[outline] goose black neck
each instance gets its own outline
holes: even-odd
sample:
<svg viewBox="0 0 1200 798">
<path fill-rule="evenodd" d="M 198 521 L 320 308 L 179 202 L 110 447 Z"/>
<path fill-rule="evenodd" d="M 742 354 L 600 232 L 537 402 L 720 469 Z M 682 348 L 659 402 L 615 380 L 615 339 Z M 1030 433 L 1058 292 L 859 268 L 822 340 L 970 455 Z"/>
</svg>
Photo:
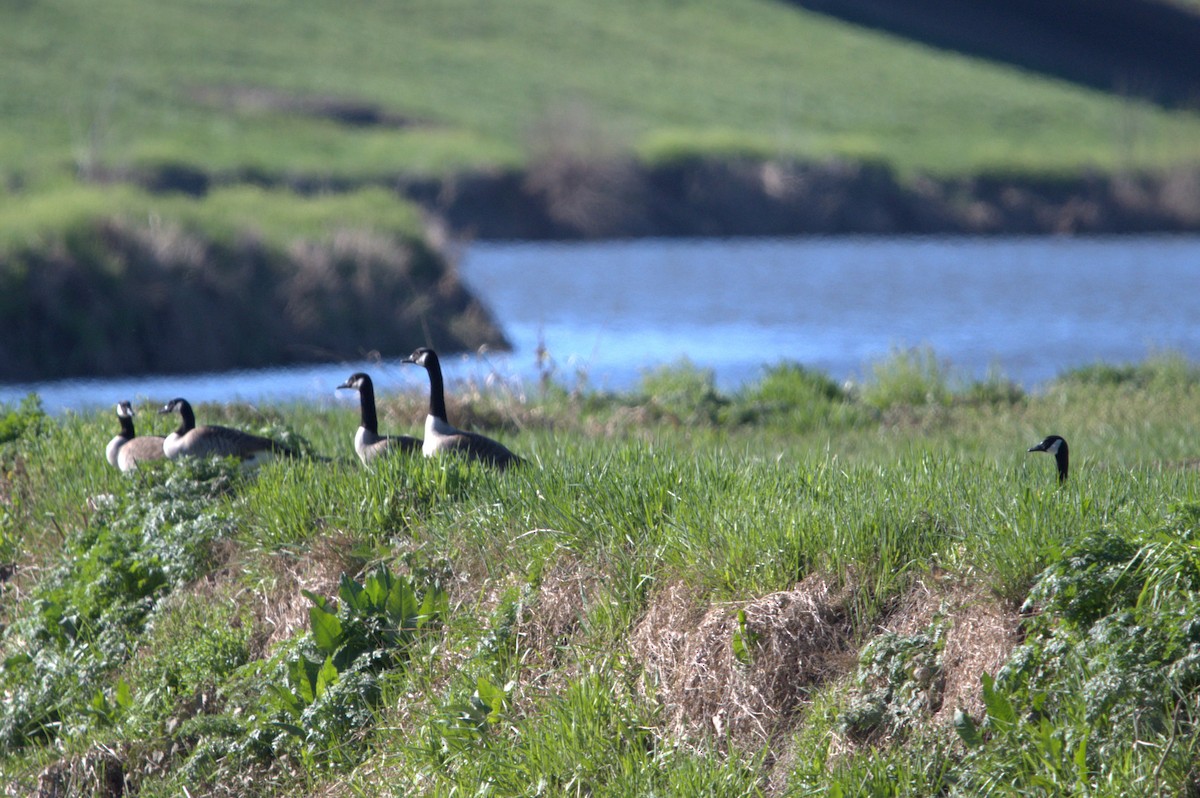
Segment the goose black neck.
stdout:
<svg viewBox="0 0 1200 798">
<path fill-rule="evenodd" d="M 181 418 L 181 424 L 177 431 L 178 435 L 183 435 L 195 428 L 195 420 L 192 408 L 186 400 L 179 401 L 179 411 Z"/>
<path fill-rule="evenodd" d="M 426 356 L 424 364 L 429 376 L 431 389 L 430 394 L 430 415 L 448 423 L 444 394 L 443 376 L 438 359 L 435 353 L 429 352 Z"/>
<path fill-rule="evenodd" d="M 368 379 L 363 380 L 359 388 L 361 417 L 360 425 L 371 433 L 378 434 L 378 425 L 375 401 L 372 382 Z"/>
<path fill-rule="evenodd" d="M 1069 452 L 1065 440 L 1061 444 L 1055 456 L 1058 472 L 1058 480 L 1060 484 L 1065 483 L 1068 477 L 1069 461 Z"/>
<path fill-rule="evenodd" d="M 122 436 L 128 438 L 132 438 L 136 437 L 133 421 L 132 417 L 123 415 L 119 416 L 119 420 Z"/>
</svg>

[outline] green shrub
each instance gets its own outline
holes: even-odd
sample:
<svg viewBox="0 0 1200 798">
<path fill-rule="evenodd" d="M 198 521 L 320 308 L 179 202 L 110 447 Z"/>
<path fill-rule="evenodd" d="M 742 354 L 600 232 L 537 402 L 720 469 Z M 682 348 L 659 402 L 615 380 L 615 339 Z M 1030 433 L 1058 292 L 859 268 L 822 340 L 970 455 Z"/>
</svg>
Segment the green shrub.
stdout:
<svg viewBox="0 0 1200 798">
<path fill-rule="evenodd" d="M 1200 367 L 1192 363 L 1179 352 L 1163 352 L 1155 354 L 1136 364 L 1121 364 L 1095 363 L 1072 369 L 1059 376 L 1055 384 L 1064 387 L 1076 387 L 1109 388 L 1124 386 L 1140 389 L 1159 390 L 1190 388 L 1200 384 Z"/>
<path fill-rule="evenodd" d="M 1200 513 L 1195 504 L 1177 507 L 1161 529 L 1123 536 L 1105 531 L 1084 536 L 1043 572 L 1030 592 L 1030 608 L 1039 612 L 1031 617 L 1029 636 L 995 677 L 982 677 L 986 712 L 982 724 L 961 712 L 955 725 L 971 752 L 964 764 L 962 784 L 967 790 L 998 781 L 1019 789 L 1036 786 L 1063 794 L 1089 790 L 1096 783 L 1183 785 L 1194 777 L 1192 752 L 1200 741 L 1195 706 L 1200 693 L 1200 535 L 1195 522 Z"/>
<path fill-rule="evenodd" d="M 854 401 L 849 392 L 825 374 L 796 363 L 785 362 L 766 369 L 760 381 L 745 388 L 736 395 L 728 415 L 732 421 L 743 424 L 767 423 L 781 425 L 800 432 L 823 427 L 845 428 L 859 425 L 873 420 L 874 414 Z"/>
<path fill-rule="evenodd" d="M 0 445 L 17 440 L 28 432 L 35 432 L 42 428 L 46 420 L 46 415 L 40 397 L 36 394 L 32 393 L 24 397 L 16 408 L 0 405 Z"/>
<path fill-rule="evenodd" d="M 948 374 L 943 366 L 938 363 L 936 356 L 930 347 L 919 349 L 895 350 L 888 359 L 876 362 L 872 368 L 872 378 L 863 385 L 861 392 L 862 401 L 882 411 L 897 406 L 949 405 L 952 397 Z"/>
<path fill-rule="evenodd" d="M 925 633 L 903 636 L 888 632 L 877 635 L 865 646 L 859 656 L 859 665 L 855 680 L 857 695 L 841 715 L 841 727 L 859 740 L 878 734 L 893 736 L 917 728 L 933 708 L 940 702 L 939 683 L 941 671 L 940 655 L 943 644 L 940 628 L 935 627 Z"/>
<path fill-rule="evenodd" d="M 343 575 L 339 584 L 337 605 L 322 596 L 304 590 L 311 602 L 309 632 L 287 645 L 270 660 L 250 662 L 233 675 L 224 693 L 235 718 L 217 724 L 193 723 L 185 730 L 195 748 L 182 770 L 188 777 L 205 781 L 222 780 L 254 760 L 266 762 L 289 753 L 316 767 L 351 764 L 366 752 L 361 746 L 346 744 L 351 737 L 360 738 L 374 725 L 382 680 L 409 660 L 420 637 L 442 623 L 448 610 L 445 593 L 436 584 L 420 585 L 413 580 L 395 575 L 381 564 L 360 584 Z"/>
<path fill-rule="evenodd" d="M 981 405 L 1010 405 L 1015 404 L 1025 399 L 1025 392 L 1019 385 L 1006 377 L 1001 371 L 993 367 L 988 372 L 983 380 L 970 382 L 959 394 L 960 399 L 968 404 Z"/>
<path fill-rule="evenodd" d="M 715 424 L 720 420 L 723 409 L 729 401 L 718 393 L 715 386 L 715 375 L 712 369 L 699 367 L 685 358 L 672 365 L 666 365 L 643 371 L 638 391 L 650 399 L 651 405 L 668 417 L 686 424 Z"/>
<path fill-rule="evenodd" d="M 130 657 L 147 622 L 162 597 L 199 574 L 207 560 L 209 543 L 230 532 L 223 507 L 212 503 L 237 477 L 237 464 L 218 461 L 188 461 L 173 468 L 140 470 L 126 493 L 97 500 L 97 511 L 89 525 L 68 535 L 59 563 L 39 582 L 30 602 L 31 611 L 2 631 L 0 673 L 11 697 L 0 709 L 0 743 L 13 748 L 87 730 L 98 690 L 107 683 L 107 674 Z"/>
</svg>

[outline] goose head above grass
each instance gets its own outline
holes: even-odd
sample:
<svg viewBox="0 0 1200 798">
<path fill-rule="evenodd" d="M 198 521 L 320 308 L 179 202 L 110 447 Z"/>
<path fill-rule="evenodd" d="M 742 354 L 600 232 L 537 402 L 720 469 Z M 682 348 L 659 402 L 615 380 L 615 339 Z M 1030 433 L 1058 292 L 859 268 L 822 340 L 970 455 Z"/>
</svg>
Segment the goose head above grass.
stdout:
<svg viewBox="0 0 1200 798">
<path fill-rule="evenodd" d="M 1056 461 L 1059 484 L 1063 483 L 1067 480 L 1069 467 L 1069 449 L 1066 440 L 1058 435 L 1049 435 L 1036 445 L 1029 448 L 1027 452 L 1043 452 L 1053 455 Z"/>
</svg>

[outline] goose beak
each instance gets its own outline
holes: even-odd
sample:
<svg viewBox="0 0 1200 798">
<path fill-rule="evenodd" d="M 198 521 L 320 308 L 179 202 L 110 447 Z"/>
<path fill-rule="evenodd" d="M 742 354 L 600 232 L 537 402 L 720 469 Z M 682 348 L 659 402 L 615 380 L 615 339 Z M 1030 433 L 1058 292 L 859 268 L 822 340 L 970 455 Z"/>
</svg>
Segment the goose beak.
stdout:
<svg viewBox="0 0 1200 798">
<path fill-rule="evenodd" d="M 171 407 L 169 403 L 159 409 L 158 414 L 162 415 L 163 414 L 168 414 L 173 412 Z"/>
<path fill-rule="evenodd" d="M 403 358 L 400 362 L 404 364 L 416 364 L 417 361 L 410 355 Z"/>
<path fill-rule="evenodd" d="M 1045 447 L 1044 443 L 1040 443 L 1030 448 L 1026 452 L 1036 452 L 1045 451 Z"/>
<path fill-rule="evenodd" d="M 337 386 L 337 389 L 350 389 L 354 387 L 349 384 L 349 380 Z"/>
</svg>

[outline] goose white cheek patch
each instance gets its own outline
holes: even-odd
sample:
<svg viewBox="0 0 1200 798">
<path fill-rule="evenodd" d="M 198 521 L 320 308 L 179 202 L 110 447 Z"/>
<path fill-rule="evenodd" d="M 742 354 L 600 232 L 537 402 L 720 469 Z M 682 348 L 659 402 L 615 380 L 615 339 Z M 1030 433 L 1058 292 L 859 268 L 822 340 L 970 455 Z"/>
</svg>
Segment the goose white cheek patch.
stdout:
<svg viewBox="0 0 1200 798">
<path fill-rule="evenodd" d="M 1047 448 L 1047 452 L 1052 455 L 1056 455 L 1060 449 L 1062 441 L 1057 439 L 1051 446 Z"/>
</svg>

